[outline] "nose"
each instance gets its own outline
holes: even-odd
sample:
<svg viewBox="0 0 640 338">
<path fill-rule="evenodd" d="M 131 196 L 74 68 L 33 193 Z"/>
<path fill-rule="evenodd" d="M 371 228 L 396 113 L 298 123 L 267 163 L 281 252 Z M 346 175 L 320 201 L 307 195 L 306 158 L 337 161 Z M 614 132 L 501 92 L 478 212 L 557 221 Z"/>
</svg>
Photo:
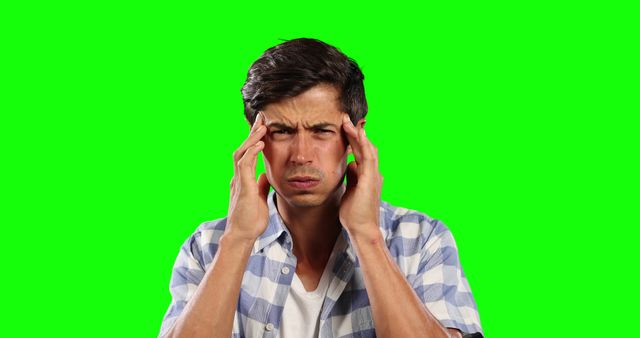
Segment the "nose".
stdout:
<svg viewBox="0 0 640 338">
<path fill-rule="evenodd" d="M 309 136 L 305 135 L 305 133 L 297 133 L 294 137 L 292 144 L 291 163 L 303 165 L 312 162 L 313 156 L 313 145 L 311 140 L 309 140 Z"/>
</svg>

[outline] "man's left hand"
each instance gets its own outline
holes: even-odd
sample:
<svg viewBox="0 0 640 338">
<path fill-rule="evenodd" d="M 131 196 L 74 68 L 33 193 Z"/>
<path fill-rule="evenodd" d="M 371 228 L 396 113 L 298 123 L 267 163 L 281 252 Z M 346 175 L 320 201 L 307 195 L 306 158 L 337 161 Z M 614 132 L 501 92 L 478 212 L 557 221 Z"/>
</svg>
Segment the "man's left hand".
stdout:
<svg viewBox="0 0 640 338">
<path fill-rule="evenodd" d="M 339 215 L 340 221 L 352 238 L 361 237 L 368 239 L 376 239 L 380 236 L 379 223 L 379 212 L 381 197 L 381 191 L 383 179 L 378 168 L 378 150 L 367 137 L 363 127 L 364 123 L 359 123 L 357 127 L 353 125 L 348 115 L 344 113 L 342 126 L 354 155 L 355 161 L 348 164 L 347 169 L 347 187 L 340 204 Z"/>
</svg>

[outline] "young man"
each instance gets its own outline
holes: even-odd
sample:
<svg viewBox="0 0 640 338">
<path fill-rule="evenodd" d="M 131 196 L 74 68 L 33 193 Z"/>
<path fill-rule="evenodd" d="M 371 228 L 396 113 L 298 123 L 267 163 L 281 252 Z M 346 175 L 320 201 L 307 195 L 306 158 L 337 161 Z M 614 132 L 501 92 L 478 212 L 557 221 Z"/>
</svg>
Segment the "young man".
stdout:
<svg viewBox="0 0 640 338">
<path fill-rule="evenodd" d="M 246 118 L 251 127 L 250 134 L 234 154 L 235 168 L 227 217 L 201 224 L 181 248 L 173 270 L 170 287 L 173 299 L 162 323 L 160 337 L 404 337 L 461 337 L 468 334 L 482 335 L 477 309 L 459 261 L 454 239 L 443 223 L 419 212 L 393 206 L 380 200 L 382 177 L 378 169 L 377 149 L 368 139 L 364 130 L 367 107 L 363 84 L 364 77 L 356 63 L 334 47 L 314 39 L 294 39 L 268 49 L 251 67 L 242 90 Z M 256 181 L 255 168 L 257 155 L 262 150 L 266 170 Z M 349 153 L 354 154 L 355 162 L 347 163 Z"/>
</svg>

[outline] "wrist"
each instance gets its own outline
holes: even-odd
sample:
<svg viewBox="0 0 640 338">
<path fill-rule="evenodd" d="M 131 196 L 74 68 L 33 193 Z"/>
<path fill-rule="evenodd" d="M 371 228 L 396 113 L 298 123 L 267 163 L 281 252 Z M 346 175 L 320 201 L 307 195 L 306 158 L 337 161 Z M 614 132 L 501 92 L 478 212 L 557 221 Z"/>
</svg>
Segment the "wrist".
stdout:
<svg viewBox="0 0 640 338">
<path fill-rule="evenodd" d="M 348 229 L 347 232 L 351 240 L 359 243 L 366 244 L 378 244 L 384 242 L 384 238 L 382 234 L 378 225 L 372 225 L 359 227 L 355 229 Z"/>
<path fill-rule="evenodd" d="M 232 230 L 229 230 L 224 232 L 220 239 L 220 244 L 225 246 L 234 247 L 252 248 L 254 244 L 257 239 L 251 236 L 242 235 Z"/>
</svg>

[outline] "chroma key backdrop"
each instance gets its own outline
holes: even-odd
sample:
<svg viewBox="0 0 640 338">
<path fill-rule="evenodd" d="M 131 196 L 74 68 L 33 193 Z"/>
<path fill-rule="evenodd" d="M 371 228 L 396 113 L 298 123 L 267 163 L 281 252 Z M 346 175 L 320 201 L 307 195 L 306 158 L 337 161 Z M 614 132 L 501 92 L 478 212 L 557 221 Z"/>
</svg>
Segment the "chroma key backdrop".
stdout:
<svg viewBox="0 0 640 338">
<path fill-rule="evenodd" d="M 490 338 L 587 336 L 606 337 L 634 330 L 639 299 L 636 284 L 638 230 L 638 93 L 637 10 L 625 2 L 444 2 L 236 2 L 171 3 L 157 2 L 51 2 L 7 3 L 0 6 L 0 56 L 1 242 L 2 337 L 156 337 L 170 301 L 169 284 L 171 269 L 181 245 L 200 223 L 227 215 L 233 152 L 248 134 L 240 91 L 250 65 L 264 50 L 287 39 L 310 36 L 334 45 L 358 62 L 364 73 L 369 109 L 366 133 L 379 149 L 380 169 L 385 179 L 381 198 L 395 205 L 418 210 L 445 222 L 456 239 L 462 264 L 477 303 L 485 335 Z"/>
</svg>

